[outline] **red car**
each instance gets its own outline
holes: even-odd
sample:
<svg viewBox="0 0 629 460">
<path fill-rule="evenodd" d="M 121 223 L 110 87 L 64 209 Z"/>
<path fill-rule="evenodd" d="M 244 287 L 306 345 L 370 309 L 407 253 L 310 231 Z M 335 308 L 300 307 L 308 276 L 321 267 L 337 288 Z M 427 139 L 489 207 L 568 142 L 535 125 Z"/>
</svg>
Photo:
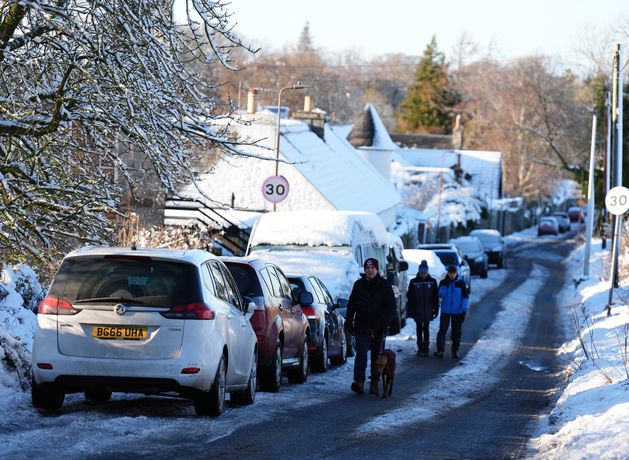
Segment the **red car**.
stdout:
<svg viewBox="0 0 629 460">
<path fill-rule="evenodd" d="M 568 209 L 567 213 L 571 222 L 576 222 L 583 223 L 584 221 L 584 214 L 581 208 L 577 206 L 573 206 Z"/>
<path fill-rule="evenodd" d="M 559 225 L 557 220 L 553 217 L 542 217 L 538 225 L 538 231 L 537 229 L 538 236 L 547 235 L 559 235 Z"/>
<path fill-rule="evenodd" d="M 286 369 L 289 383 L 304 383 L 307 379 L 309 368 L 309 356 L 308 345 L 311 333 L 308 320 L 301 308 L 301 304 L 308 305 L 313 302 L 312 292 L 301 292 L 298 299 L 293 298 L 291 286 L 281 269 L 276 265 L 256 257 L 220 257 L 231 273 L 245 302 L 256 304 L 250 320 L 257 337 L 259 350 L 258 363 L 258 381 L 262 390 L 276 392 L 280 389 L 283 369 Z"/>
</svg>

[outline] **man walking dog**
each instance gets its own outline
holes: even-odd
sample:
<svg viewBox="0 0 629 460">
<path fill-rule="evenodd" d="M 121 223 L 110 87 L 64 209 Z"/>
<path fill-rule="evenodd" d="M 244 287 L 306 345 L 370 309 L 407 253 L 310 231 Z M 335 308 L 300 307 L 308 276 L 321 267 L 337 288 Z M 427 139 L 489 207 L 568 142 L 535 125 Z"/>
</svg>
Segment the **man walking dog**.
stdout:
<svg viewBox="0 0 629 460">
<path fill-rule="evenodd" d="M 451 322 L 452 356 L 453 359 L 459 359 L 458 351 L 460 346 L 462 327 L 468 309 L 469 297 L 468 291 L 464 281 L 458 277 L 456 265 L 449 265 L 445 278 L 440 282 L 438 294 L 441 301 L 441 311 L 440 324 L 437 339 L 437 351 L 433 354 L 439 358 L 443 358 L 445 346 L 445 338 L 446 334 Z"/>
<path fill-rule="evenodd" d="M 418 275 L 410 281 L 407 293 L 407 312 L 409 317 L 413 318 L 416 324 L 417 342 L 418 349 L 417 354 L 422 356 L 427 357 L 429 353 L 429 349 L 430 331 L 429 333 L 430 322 L 438 316 L 439 310 L 439 301 L 437 281 L 430 275 L 428 265 L 426 260 L 422 260 L 418 268 Z"/>
<path fill-rule="evenodd" d="M 370 351 L 371 359 L 371 374 L 370 393 L 376 394 L 378 382 L 376 374 L 376 361 L 383 348 L 385 333 L 396 311 L 396 303 L 393 289 L 390 283 L 378 273 L 379 264 L 377 259 L 369 258 L 364 263 L 365 274 L 354 283 L 347 306 L 345 327 L 347 331 L 355 337 L 356 345 L 356 352 L 354 364 L 354 380 L 350 388 L 358 394 L 364 394 L 364 384 L 366 375 L 367 355 Z"/>
</svg>

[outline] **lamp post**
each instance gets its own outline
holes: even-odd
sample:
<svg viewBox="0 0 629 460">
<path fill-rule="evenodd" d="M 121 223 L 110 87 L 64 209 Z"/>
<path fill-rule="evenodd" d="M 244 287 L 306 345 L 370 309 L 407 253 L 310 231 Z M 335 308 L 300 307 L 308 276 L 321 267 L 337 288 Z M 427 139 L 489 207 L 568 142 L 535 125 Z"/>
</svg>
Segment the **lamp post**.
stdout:
<svg viewBox="0 0 629 460">
<path fill-rule="evenodd" d="M 283 92 L 287 90 L 299 90 L 308 88 L 299 82 L 297 84 L 281 88 L 278 95 L 277 114 L 275 149 L 276 158 L 275 165 L 275 176 L 279 175 L 279 157 L 280 135 L 280 129 L 281 107 L 281 101 Z M 276 203 L 273 203 L 273 211 L 276 212 Z"/>
</svg>

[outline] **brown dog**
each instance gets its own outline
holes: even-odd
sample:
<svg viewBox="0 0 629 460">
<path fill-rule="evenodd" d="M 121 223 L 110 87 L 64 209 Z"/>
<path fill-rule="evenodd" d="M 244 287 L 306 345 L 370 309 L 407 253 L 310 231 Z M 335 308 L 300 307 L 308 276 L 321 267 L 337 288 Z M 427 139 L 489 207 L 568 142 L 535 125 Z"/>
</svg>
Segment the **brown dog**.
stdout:
<svg viewBox="0 0 629 460">
<path fill-rule="evenodd" d="M 382 397 L 385 398 L 392 395 L 392 391 L 396 366 L 396 354 L 392 349 L 384 349 L 376 361 L 376 396 L 379 396 L 379 382 L 382 378 L 383 386 L 383 393 Z"/>
</svg>

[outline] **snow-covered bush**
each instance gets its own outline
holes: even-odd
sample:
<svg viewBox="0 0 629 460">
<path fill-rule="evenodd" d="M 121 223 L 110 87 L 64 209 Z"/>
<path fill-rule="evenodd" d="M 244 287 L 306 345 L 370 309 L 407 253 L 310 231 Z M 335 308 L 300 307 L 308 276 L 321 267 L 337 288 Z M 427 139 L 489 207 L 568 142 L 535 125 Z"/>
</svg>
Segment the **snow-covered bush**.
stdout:
<svg viewBox="0 0 629 460">
<path fill-rule="evenodd" d="M 32 310 L 37 304 L 43 294 L 36 275 L 31 268 L 25 265 L 4 266 L 0 278 L 0 386 L 26 389 L 30 386 L 31 374 L 31 354 L 36 322 L 36 316 Z"/>
</svg>

